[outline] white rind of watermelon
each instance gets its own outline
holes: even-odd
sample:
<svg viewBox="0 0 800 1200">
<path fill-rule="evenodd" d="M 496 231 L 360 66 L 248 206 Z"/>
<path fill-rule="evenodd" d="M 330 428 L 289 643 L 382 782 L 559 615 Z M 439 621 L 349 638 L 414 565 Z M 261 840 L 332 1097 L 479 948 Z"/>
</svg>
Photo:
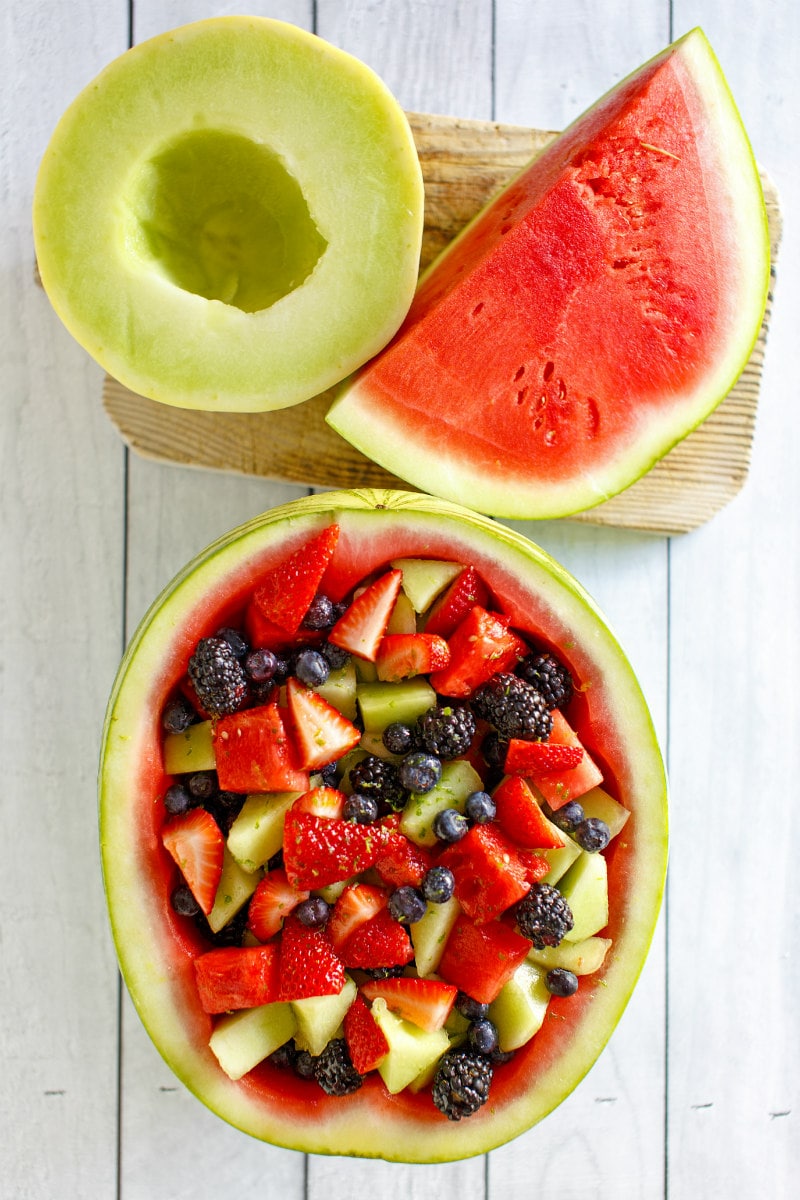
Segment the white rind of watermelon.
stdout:
<svg viewBox="0 0 800 1200">
<path fill-rule="evenodd" d="M 188 564 L 152 605 L 129 644 L 110 697 L 104 729 L 99 779 L 100 843 L 109 914 L 123 977 L 145 1028 L 171 1069 L 213 1112 L 256 1138 L 305 1151 L 413 1162 L 450 1161 L 475 1155 L 508 1141 L 544 1117 L 574 1088 L 596 1059 L 624 1009 L 646 957 L 660 907 L 667 857 L 667 801 L 664 769 L 650 715 L 630 664 L 591 598 L 561 565 L 516 532 L 444 501 L 409 493 L 366 490 L 316 495 L 273 509 L 219 539 Z M 360 1091 L 343 1098 L 326 1097 L 314 1083 L 297 1080 L 290 1072 L 259 1068 L 237 1083 L 223 1073 L 208 1046 L 212 1020 L 200 1010 L 191 962 L 199 947 L 187 940 L 168 905 L 170 869 L 159 835 L 166 781 L 161 760 L 160 712 L 199 636 L 216 628 L 230 612 L 229 596 L 242 597 L 262 572 L 332 521 L 341 527 L 334 563 L 343 588 L 395 557 L 434 556 L 472 563 L 492 586 L 496 601 L 517 626 L 562 647 L 584 688 L 585 718 L 632 817 L 609 860 L 614 948 L 602 970 L 584 981 L 566 1020 L 552 1021 L 509 1065 L 496 1072 L 490 1103 L 469 1119 L 453 1124 L 440 1114 L 425 1093 L 388 1096 L 378 1079 L 370 1077 Z"/>
<path fill-rule="evenodd" d="M 560 517 L 592 507 L 627 488 L 706 418 L 732 388 L 750 356 L 764 314 L 769 280 L 769 238 L 761 184 L 750 144 L 720 66 L 703 32 L 696 28 L 623 80 L 560 135 L 464 229 L 422 276 L 411 311 L 395 340 L 345 386 L 328 411 L 327 422 L 361 452 L 416 487 L 496 516 L 519 519 Z M 652 230 L 642 242 L 624 197 L 607 206 L 600 179 L 586 179 L 575 164 L 609 140 L 655 136 L 662 145 L 640 140 L 635 150 L 655 180 L 642 186 Z M 575 206 L 569 219 L 545 223 L 565 197 Z M 662 148 L 671 138 L 678 155 Z"/>
</svg>

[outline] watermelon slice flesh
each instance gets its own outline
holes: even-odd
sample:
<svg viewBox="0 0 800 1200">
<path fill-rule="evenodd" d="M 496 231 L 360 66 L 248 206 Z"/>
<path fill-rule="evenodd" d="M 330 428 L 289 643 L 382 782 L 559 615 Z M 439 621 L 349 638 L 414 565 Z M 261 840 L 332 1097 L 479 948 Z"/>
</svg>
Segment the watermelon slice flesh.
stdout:
<svg viewBox="0 0 800 1200">
<path fill-rule="evenodd" d="M 495 515 L 522 518 L 560 516 L 592 506 L 629 485 L 702 420 L 726 396 L 747 360 L 763 317 L 769 270 L 766 219 L 759 178 L 750 147 L 719 67 L 702 32 L 694 30 L 621 83 L 559 137 L 470 224 L 424 275 L 405 323 L 394 340 L 333 403 L 327 419 L 335 429 L 374 460 L 420 488 Z"/>
</svg>

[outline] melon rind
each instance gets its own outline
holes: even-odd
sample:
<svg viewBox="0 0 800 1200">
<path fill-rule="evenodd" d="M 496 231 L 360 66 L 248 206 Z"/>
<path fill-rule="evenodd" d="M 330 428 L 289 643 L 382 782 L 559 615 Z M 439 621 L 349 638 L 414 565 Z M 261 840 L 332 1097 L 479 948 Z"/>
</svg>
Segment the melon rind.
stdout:
<svg viewBox="0 0 800 1200">
<path fill-rule="evenodd" d="M 299 27 L 266 17 L 229 15 L 193 22 L 138 44 L 107 65 L 72 102 L 59 121 L 41 161 L 34 194 L 33 227 L 39 274 L 52 306 L 72 335 L 112 376 L 139 394 L 178 407 L 231 411 L 263 411 L 297 404 L 341 381 L 389 341 L 405 315 L 417 281 L 424 203 L 422 177 L 414 140 L 404 112 L 382 80 L 362 61 Z M 164 150 L 181 137 L 196 133 L 220 133 L 272 151 L 299 186 L 317 230 L 327 244 L 309 276 L 276 302 L 255 312 L 186 289 L 138 252 L 131 197 Z"/>
<path fill-rule="evenodd" d="M 112 690 L 104 727 L 99 782 L 99 811 L 102 866 L 112 930 L 124 979 L 142 1022 L 162 1056 L 185 1085 L 222 1118 L 256 1138 L 305 1151 L 413 1162 L 450 1161 L 475 1155 L 506 1142 L 540 1120 L 570 1092 L 595 1061 L 623 1011 L 644 962 L 661 903 L 667 856 L 667 809 L 665 772 L 651 718 L 630 664 L 592 599 L 562 566 L 518 533 L 450 503 L 411 493 L 365 490 L 314 495 L 273 509 L 219 539 L 187 565 L 150 608 L 130 642 Z M 602 743 L 631 816 L 611 869 L 612 905 L 616 906 L 613 950 L 602 970 L 582 984 L 582 1005 L 563 1010 L 577 1015 L 552 1024 L 560 1041 L 542 1043 L 542 1053 L 497 1073 L 490 1104 L 465 1122 L 447 1122 L 424 1093 L 388 1097 L 377 1078 L 347 1098 L 328 1098 L 314 1085 L 279 1072 L 270 1092 L 250 1077 L 235 1083 L 224 1075 L 207 1045 L 212 1020 L 200 1010 L 193 983 L 192 956 L 168 908 L 158 814 L 164 778 L 160 760 L 159 714 L 165 698 L 180 676 L 198 633 L 214 628 L 225 611 L 224 596 L 247 588 L 266 566 L 334 520 L 340 527 L 338 555 L 356 577 L 396 556 L 455 557 L 472 563 L 491 583 L 498 602 L 521 629 L 528 625 L 570 649 L 571 662 L 587 687 L 588 718 Z M 313 1089 L 299 1098 L 290 1089 L 301 1086 Z"/>
<path fill-rule="evenodd" d="M 719 313 L 718 350 L 690 386 L 674 389 L 668 406 L 637 405 L 635 396 L 619 397 L 628 410 L 626 436 L 609 439 L 590 466 L 558 474 L 544 465 L 513 465 L 490 435 L 485 435 L 472 382 L 447 363 L 438 375 L 435 363 L 424 386 L 419 383 L 421 370 L 406 387 L 410 394 L 430 388 L 415 410 L 399 391 L 389 407 L 381 397 L 381 362 L 403 340 L 404 330 L 425 319 L 424 309 L 416 317 L 414 304 L 394 343 L 345 385 L 326 414 L 328 423 L 363 454 L 415 487 L 496 516 L 521 519 L 558 518 L 593 507 L 630 486 L 711 413 L 731 390 L 749 359 L 763 319 L 769 282 L 769 240 L 766 211 L 757 165 L 731 92 L 708 40 L 700 29 L 694 29 L 628 76 L 575 121 L 537 157 L 533 171 L 546 171 L 579 146 L 586 127 L 594 137 L 603 109 L 624 89 L 671 58 L 681 88 L 699 100 L 702 118 L 694 130 L 703 171 L 703 187 L 713 199 L 712 220 L 716 257 L 724 283 L 726 311 Z M 428 268 L 420 281 L 421 288 L 473 230 L 486 212 L 500 207 L 525 170 L 488 204 Z M 453 407 L 444 418 L 437 397 L 447 393 L 464 395 L 463 417 Z M 458 346 L 459 329 L 454 327 L 446 344 Z"/>
</svg>

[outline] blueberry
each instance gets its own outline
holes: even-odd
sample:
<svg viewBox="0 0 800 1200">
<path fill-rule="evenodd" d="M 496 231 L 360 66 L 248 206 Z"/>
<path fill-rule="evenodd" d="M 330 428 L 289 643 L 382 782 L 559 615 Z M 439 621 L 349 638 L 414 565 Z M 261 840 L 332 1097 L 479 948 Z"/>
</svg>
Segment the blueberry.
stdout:
<svg viewBox="0 0 800 1200">
<path fill-rule="evenodd" d="M 473 1021 L 469 1029 L 467 1037 L 472 1048 L 485 1055 L 492 1055 L 498 1048 L 499 1044 L 498 1031 L 492 1021 L 484 1017 Z"/>
<path fill-rule="evenodd" d="M 325 594 L 318 594 L 312 601 L 303 619 L 302 624 L 306 629 L 319 630 L 329 628 L 335 621 L 333 602 Z"/>
<path fill-rule="evenodd" d="M 377 800 L 372 796 L 356 792 L 346 798 L 343 810 L 343 818 L 363 825 L 371 824 L 377 819 L 379 809 Z"/>
<path fill-rule="evenodd" d="M 191 703 L 182 695 L 177 695 L 165 707 L 162 718 L 162 724 L 167 733 L 182 733 L 194 722 L 196 715 Z"/>
<path fill-rule="evenodd" d="M 187 784 L 189 792 L 196 800 L 203 801 L 208 799 L 215 795 L 218 789 L 218 782 L 216 772 L 212 770 L 193 773 L 189 778 Z"/>
<path fill-rule="evenodd" d="M 471 1022 L 477 1021 L 488 1017 L 489 1005 L 478 1001 L 463 991 L 459 991 L 456 999 L 455 1006 L 459 1013 Z"/>
<path fill-rule="evenodd" d="M 551 818 L 553 822 L 561 831 L 572 834 L 585 818 L 584 809 L 578 801 L 570 801 L 552 814 Z"/>
<path fill-rule="evenodd" d="M 573 995 L 577 991 L 579 984 L 577 976 L 570 970 L 563 968 L 552 968 L 545 977 L 545 984 L 549 992 L 555 996 L 566 997 Z"/>
<path fill-rule="evenodd" d="M 173 815 L 178 815 L 186 812 L 194 805 L 194 801 L 187 787 L 182 784 L 172 784 L 166 791 L 164 797 L 164 802 L 167 812 Z"/>
<path fill-rule="evenodd" d="M 330 905 L 320 896 L 308 898 L 300 903 L 295 910 L 298 920 L 307 927 L 316 928 L 323 926 L 327 921 L 330 914 Z"/>
<path fill-rule="evenodd" d="M 607 824 L 598 818 L 589 817 L 583 820 L 576 828 L 574 834 L 575 839 L 584 851 L 591 852 L 603 851 L 610 841 L 610 830 Z"/>
<path fill-rule="evenodd" d="M 310 687 L 318 687 L 325 683 L 330 673 L 330 665 L 325 656 L 318 651 L 308 649 L 300 652 L 297 657 L 295 668 L 297 677 L 304 683 Z"/>
<path fill-rule="evenodd" d="M 438 865 L 431 868 L 423 878 L 421 888 L 425 900 L 431 903 L 442 904 L 450 900 L 454 894 L 455 880 L 452 871 L 444 866 Z"/>
<path fill-rule="evenodd" d="M 244 660 L 244 671 L 250 679 L 257 683 L 266 683 L 271 682 L 277 671 L 279 659 L 270 649 L 262 648 L 249 651 Z"/>
<path fill-rule="evenodd" d="M 466 817 L 456 809 L 446 808 L 437 813 L 433 821 L 432 829 L 438 840 L 448 843 L 453 843 L 462 839 L 469 830 L 469 824 Z"/>
<path fill-rule="evenodd" d="M 236 658 L 240 661 L 244 659 L 249 649 L 247 642 L 237 630 L 229 627 L 224 627 L 219 630 L 215 636 L 226 641 L 230 646 Z"/>
<path fill-rule="evenodd" d="M 414 733 L 411 727 L 401 722 L 393 722 L 384 729 L 382 736 L 383 745 L 391 754 L 404 755 L 413 749 L 415 740 Z"/>
<path fill-rule="evenodd" d="M 388 904 L 389 910 L 393 918 L 401 923 L 412 924 L 420 920 L 425 914 L 427 907 L 426 901 L 422 894 L 414 888 L 408 885 L 404 885 L 397 889 L 390 895 Z"/>
<path fill-rule="evenodd" d="M 184 884 L 176 887 L 171 894 L 170 900 L 173 910 L 180 915 L 193 917 L 200 913 L 200 906 L 194 897 L 190 889 Z"/>
<path fill-rule="evenodd" d="M 478 824 L 488 823 L 496 817 L 496 806 L 490 795 L 484 791 L 477 791 L 472 793 L 467 797 L 465 805 L 465 815 L 472 822 Z"/>
<path fill-rule="evenodd" d="M 442 765 L 439 757 L 420 751 L 416 751 L 407 755 L 399 765 L 399 776 L 402 786 L 412 792 L 423 794 L 432 790 L 440 780 L 442 772 Z"/>
<path fill-rule="evenodd" d="M 300 1050 L 295 1057 L 293 1065 L 296 1074 L 302 1078 L 309 1079 L 313 1079 L 315 1074 L 316 1060 L 307 1050 Z"/>
</svg>

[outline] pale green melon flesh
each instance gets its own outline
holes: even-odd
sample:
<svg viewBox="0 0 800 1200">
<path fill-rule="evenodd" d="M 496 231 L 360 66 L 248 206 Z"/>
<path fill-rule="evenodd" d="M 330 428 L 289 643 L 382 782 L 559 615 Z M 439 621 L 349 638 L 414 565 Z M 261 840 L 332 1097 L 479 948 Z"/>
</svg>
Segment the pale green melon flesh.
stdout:
<svg viewBox="0 0 800 1200">
<path fill-rule="evenodd" d="M 326 415 L 330 425 L 366 455 L 415 486 L 489 514 L 526 519 L 563 516 L 596 505 L 634 482 L 722 401 L 746 364 L 761 325 L 769 280 L 769 249 L 765 207 L 756 164 L 726 82 L 703 33 L 695 29 L 623 81 L 566 130 L 449 245 L 422 278 L 408 317 L 396 339 L 345 386 Z"/>
<path fill-rule="evenodd" d="M 408 309 L 416 283 L 422 227 L 423 180 L 406 116 L 379 78 L 365 64 L 299 28 L 264 17 L 227 16 L 190 24 L 140 44 L 114 61 L 78 96 L 59 122 L 41 164 L 34 201 L 34 232 L 40 276 L 54 307 L 72 334 L 112 375 L 141 394 L 178 406 L 243 411 L 278 408 L 300 402 L 341 380 L 388 341 Z"/>
<path fill-rule="evenodd" d="M 563 568 L 516 532 L 450 504 L 417 494 L 366 491 L 312 496 L 266 513 L 213 544 L 179 574 L 145 616 L 126 653 L 110 700 L 104 732 L 99 787 L 102 862 L 112 928 L 124 979 L 149 1035 L 179 1078 L 210 1108 L 232 1124 L 264 1140 L 309 1151 L 381 1157 L 420 1162 L 451 1160 L 478 1154 L 511 1139 L 543 1117 L 569 1093 L 596 1059 L 624 1008 L 645 959 L 659 909 L 664 879 L 667 839 L 666 787 L 662 761 L 648 711 L 627 659 L 590 598 Z M 214 625 L 226 596 L 243 589 L 272 561 L 334 520 L 359 578 L 392 557 L 423 552 L 473 563 L 491 584 L 499 604 L 518 628 L 544 632 L 554 645 L 570 646 L 571 665 L 587 687 L 588 718 L 602 740 L 621 795 L 633 814 L 625 832 L 625 880 L 617 885 L 614 950 L 601 971 L 583 981 L 579 996 L 591 995 L 591 1003 L 558 1027 L 566 1031 L 555 1052 L 526 1059 L 524 1073 L 496 1077 L 492 1103 L 467 1120 L 455 1124 L 437 1114 L 425 1092 L 387 1097 L 377 1080 L 347 1098 L 317 1101 L 301 1116 L 297 1104 L 226 1078 L 208 1047 L 210 1020 L 198 1010 L 191 961 L 177 943 L 164 895 L 153 884 L 158 839 L 144 837 L 143 822 L 153 821 L 154 797 L 147 794 L 160 780 L 158 712 L 185 668 L 186 645 Z"/>
</svg>

